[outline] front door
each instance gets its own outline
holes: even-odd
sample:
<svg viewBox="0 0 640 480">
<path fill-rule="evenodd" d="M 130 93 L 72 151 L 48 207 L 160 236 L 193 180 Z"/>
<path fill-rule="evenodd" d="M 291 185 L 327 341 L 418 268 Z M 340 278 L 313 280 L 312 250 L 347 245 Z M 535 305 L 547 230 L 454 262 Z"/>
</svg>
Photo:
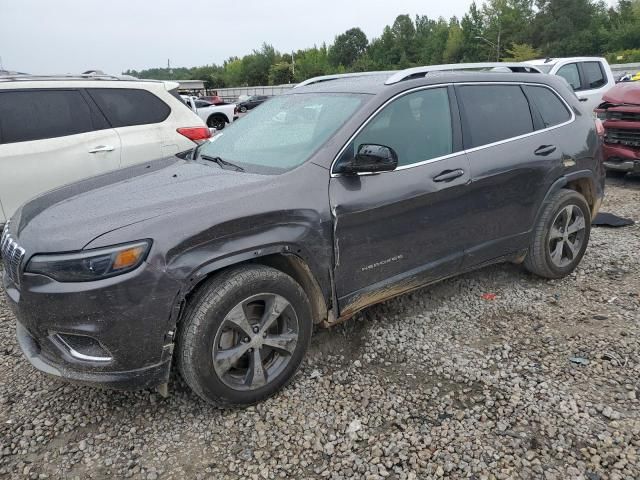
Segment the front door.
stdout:
<svg viewBox="0 0 640 480">
<path fill-rule="evenodd" d="M 399 96 L 372 117 L 348 145 L 338 160 L 337 165 L 364 144 L 386 145 L 396 151 L 400 163 L 395 171 L 374 175 L 349 176 L 337 174 L 331 179 L 329 193 L 334 220 L 335 279 L 341 314 L 351 313 L 362 307 L 450 274 L 455 271 L 461 262 L 469 207 L 466 195 L 470 178 L 468 161 L 463 151 L 456 103 L 451 101 L 449 87 L 424 88 Z"/>
</svg>

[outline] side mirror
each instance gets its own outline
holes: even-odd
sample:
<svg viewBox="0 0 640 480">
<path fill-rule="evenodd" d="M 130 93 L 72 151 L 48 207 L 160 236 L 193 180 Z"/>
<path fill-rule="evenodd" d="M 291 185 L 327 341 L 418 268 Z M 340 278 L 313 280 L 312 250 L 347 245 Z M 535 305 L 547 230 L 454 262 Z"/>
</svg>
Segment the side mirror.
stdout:
<svg viewBox="0 0 640 480">
<path fill-rule="evenodd" d="M 353 175 L 361 173 L 376 173 L 392 171 L 396 169 L 398 164 L 398 157 L 396 152 L 390 147 L 382 145 L 372 144 L 363 144 L 358 147 L 358 153 L 353 157 L 342 162 L 339 166 L 339 173 L 349 175 Z"/>
</svg>

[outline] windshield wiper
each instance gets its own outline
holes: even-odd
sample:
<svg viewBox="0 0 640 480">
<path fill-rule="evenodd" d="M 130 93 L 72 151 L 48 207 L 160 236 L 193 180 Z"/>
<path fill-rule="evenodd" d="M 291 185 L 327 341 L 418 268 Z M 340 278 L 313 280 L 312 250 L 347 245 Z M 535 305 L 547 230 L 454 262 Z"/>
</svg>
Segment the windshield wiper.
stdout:
<svg viewBox="0 0 640 480">
<path fill-rule="evenodd" d="M 240 166 L 227 161 L 217 156 L 210 156 L 205 154 L 201 154 L 196 158 L 217 163 L 220 167 L 224 169 L 229 168 L 235 169 L 235 171 L 243 172 L 246 170 Z"/>
</svg>

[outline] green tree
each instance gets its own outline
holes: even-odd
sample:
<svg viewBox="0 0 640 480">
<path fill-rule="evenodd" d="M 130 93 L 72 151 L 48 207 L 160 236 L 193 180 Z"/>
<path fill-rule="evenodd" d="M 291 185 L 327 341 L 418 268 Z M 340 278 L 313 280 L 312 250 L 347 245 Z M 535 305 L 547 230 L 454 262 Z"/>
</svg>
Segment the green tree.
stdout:
<svg viewBox="0 0 640 480">
<path fill-rule="evenodd" d="M 329 50 L 329 61 L 332 66 L 336 67 L 340 65 L 349 68 L 356 62 L 358 58 L 364 54 L 369 44 L 368 40 L 364 32 L 359 28 L 351 28 L 344 33 L 336 37 L 334 43 Z"/>
<path fill-rule="evenodd" d="M 448 30 L 448 35 L 443 54 L 443 61 L 446 63 L 456 63 L 460 61 L 462 57 L 463 48 L 463 33 L 457 19 L 454 16 L 451 20 Z"/>
<path fill-rule="evenodd" d="M 535 59 L 541 56 L 541 52 L 529 44 L 520 44 L 514 43 L 511 48 L 506 51 L 509 56 L 503 60 L 515 62 L 523 62 L 529 60 Z"/>
<path fill-rule="evenodd" d="M 330 73 L 332 69 L 329 64 L 327 48 L 324 44 L 320 47 L 315 47 L 304 50 L 300 50 L 294 54 L 295 70 L 294 81 L 298 82 L 317 76 L 321 76 Z"/>
<path fill-rule="evenodd" d="M 274 64 L 270 67 L 269 74 L 269 85 L 277 85 L 288 84 L 293 82 L 293 78 L 292 65 L 286 62 L 282 62 Z"/>
</svg>

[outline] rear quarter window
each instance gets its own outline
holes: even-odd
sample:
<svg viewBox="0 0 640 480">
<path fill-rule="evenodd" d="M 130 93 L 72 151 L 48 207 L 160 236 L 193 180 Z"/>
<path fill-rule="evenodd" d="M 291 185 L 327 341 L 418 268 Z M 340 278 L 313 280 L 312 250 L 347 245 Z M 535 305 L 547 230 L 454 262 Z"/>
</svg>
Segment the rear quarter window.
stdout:
<svg viewBox="0 0 640 480">
<path fill-rule="evenodd" d="M 8 91 L 0 92 L 0 143 L 4 144 L 53 138 L 79 134 L 101 128 L 101 125 L 94 125 L 96 121 L 88 104 L 78 90 L 23 90 L 21 91 Z"/>
<path fill-rule="evenodd" d="M 458 87 L 458 93 L 466 124 L 465 141 L 468 148 L 478 147 L 533 132 L 533 122 L 528 101 L 519 85 L 469 85 Z"/>
<path fill-rule="evenodd" d="M 165 120 L 169 115 L 171 111 L 170 107 L 159 98 L 146 90 L 138 89 L 121 89 L 91 88 L 88 92 L 114 128 L 159 123 Z"/>
<path fill-rule="evenodd" d="M 563 123 L 571 119 L 571 114 L 562 100 L 550 89 L 542 86 L 535 86 L 525 85 L 523 88 L 532 105 L 538 112 L 545 128 Z"/>
</svg>

